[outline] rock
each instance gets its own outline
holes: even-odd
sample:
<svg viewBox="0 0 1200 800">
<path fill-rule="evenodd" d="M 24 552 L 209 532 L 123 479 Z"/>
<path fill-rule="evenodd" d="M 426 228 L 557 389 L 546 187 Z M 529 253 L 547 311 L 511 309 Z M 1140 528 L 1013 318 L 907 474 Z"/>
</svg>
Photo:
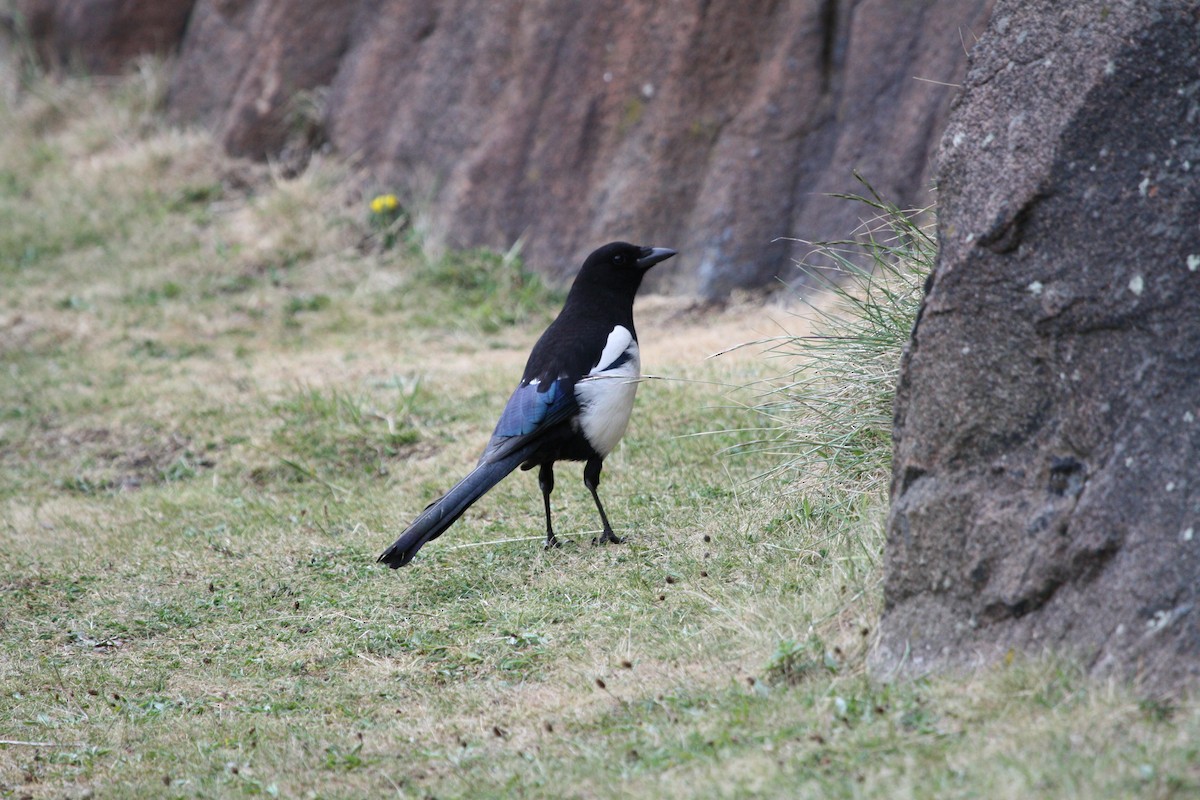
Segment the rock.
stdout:
<svg viewBox="0 0 1200 800">
<path fill-rule="evenodd" d="M 897 393 L 892 505 L 887 528 L 885 608 L 872 666 L 878 677 L 990 662 L 1012 651 L 1065 652 L 1082 658 L 1094 673 L 1134 677 L 1149 691 L 1174 691 L 1200 678 L 1200 185 L 1200 10 L 1183 0 L 1122 0 L 1098 5 L 1088 0 L 999 0 L 942 139 L 939 191 L 940 256 L 902 367 Z"/>
<path fill-rule="evenodd" d="M 704 0 L 574 3 L 539 0 L 523 3 L 417 0 L 390 3 L 257 0 L 199 0 L 169 98 L 175 115 L 212 124 L 232 153 L 266 157 L 290 146 L 289 107 L 297 93 L 321 89 L 323 137 L 372 175 L 370 187 L 400 192 L 417 210 L 432 245 L 507 247 L 524 238 L 526 259 L 533 267 L 563 279 L 597 242 L 620 238 L 668 243 L 682 252 L 655 285 L 721 299 L 738 287 L 760 287 L 798 274 L 790 261 L 809 250 L 778 237 L 841 238 L 858 225 L 859 208 L 819 193 L 855 189 L 852 172 L 856 167 L 887 197 L 901 203 L 927 204 L 928 158 L 949 105 L 951 83 L 959 81 L 965 62 L 962 42 L 984 21 L 992 0 L 741 2 Z"/>
<path fill-rule="evenodd" d="M 862 208 L 823 193 L 857 191 L 855 168 L 887 199 L 902 205 L 929 205 L 929 160 L 965 63 L 965 54 L 994 0 L 750 0 L 714 0 L 493 3 L 480 0 L 321 1 L 317 0 L 20 0 L 38 19 L 33 38 L 45 53 L 82 52 L 87 63 L 110 70 L 123 50 L 96 36 L 108 30 L 128 41 L 159 41 L 169 11 L 178 37 L 184 8 L 191 10 L 167 100 L 175 120 L 207 124 L 231 154 L 303 163 L 302 152 L 326 143 L 370 174 L 366 191 L 387 190 L 405 195 L 431 245 L 508 247 L 523 238 L 529 265 L 563 280 L 597 243 L 617 238 L 668 243 L 682 254 L 650 277 L 652 287 L 723 299 L 738 288 L 758 288 L 801 277 L 793 264 L 811 249 L 783 238 L 842 239 L 858 226 Z"/>
<path fill-rule="evenodd" d="M 52 68 L 62 68 L 78 64 L 94 73 L 109 74 L 121 71 L 132 58 L 148 54 L 166 55 L 174 50 L 180 42 L 195 0 L 15 0 L 15 10 L 23 30 L 29 37 L 43 63 Z"/>
<path fill-rule="evenodd" d="M 289 0 L 283 3 L 260 0 L 198 0 L 171 83 L 167 102 L 176 120 L 204 123 L 212 128 L 228 154 L 261 158 L 279 155 L 299 138 L 302 144 L 312 144 L 323 138 L 313 130 L 322 126 L 324 111 L 318 90 L 333 79 L 348 48 L 350 33 L 355 23 L 364 24 L 353 3 L 332 3 L 321 0 Z"/>
</svg>

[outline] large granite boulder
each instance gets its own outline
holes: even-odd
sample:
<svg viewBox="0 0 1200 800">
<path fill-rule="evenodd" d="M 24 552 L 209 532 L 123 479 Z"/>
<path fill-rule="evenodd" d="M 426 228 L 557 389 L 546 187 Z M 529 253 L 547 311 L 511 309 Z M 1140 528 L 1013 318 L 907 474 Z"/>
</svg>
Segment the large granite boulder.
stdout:
<svg viewBox="0 0 1200 800">
<path fill-rule="evenodd" d="M 1149 689 L 1171 690 L 1200 676 L 1200 9 L 1184 0 L 1001 0 L 979 45 L 942 142 L 939 188 L 941 253 L 904 361 L 897 393 L 893 484 L 886 553 L 885 610 L 873 663 L 878 675 L 988 662 L 1011 651 L 1055 650 L 1080 656 L 1094 670 L 1138 678 Z"/>
</svg>

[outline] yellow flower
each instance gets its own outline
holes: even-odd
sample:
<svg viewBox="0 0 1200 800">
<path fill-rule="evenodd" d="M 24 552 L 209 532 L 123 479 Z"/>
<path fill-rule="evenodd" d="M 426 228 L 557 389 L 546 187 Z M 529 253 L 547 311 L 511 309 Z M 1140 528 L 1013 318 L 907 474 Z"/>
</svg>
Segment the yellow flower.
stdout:
<svg viewBox="0 0 1200 800">
<path fill-rule="evenodd" d="M 371 212 L 377 215 L 384 215 L 395 211 L 399 205 L 397 197 L 393 194 L 386 194 L 377 196 L 371 200 L 370 205 Z"/>
</svg>

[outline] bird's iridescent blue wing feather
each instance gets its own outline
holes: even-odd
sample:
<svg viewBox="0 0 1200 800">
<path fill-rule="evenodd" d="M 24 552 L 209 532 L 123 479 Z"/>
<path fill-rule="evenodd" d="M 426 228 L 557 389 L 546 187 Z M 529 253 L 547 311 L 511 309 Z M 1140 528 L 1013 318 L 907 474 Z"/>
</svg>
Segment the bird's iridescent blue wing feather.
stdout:
<svg viewBox="0 0 1200 800">
<path fill-rule="evenodd" d="M 492 437 L 483 456 L 483 460 L 492 460 L 502 457 L 578 411 L 578 406 L 570 382 L 563 377 L 547 384 L 539 382 L 523 382 L 513 393 L 501 414 Z"/>
</svg>

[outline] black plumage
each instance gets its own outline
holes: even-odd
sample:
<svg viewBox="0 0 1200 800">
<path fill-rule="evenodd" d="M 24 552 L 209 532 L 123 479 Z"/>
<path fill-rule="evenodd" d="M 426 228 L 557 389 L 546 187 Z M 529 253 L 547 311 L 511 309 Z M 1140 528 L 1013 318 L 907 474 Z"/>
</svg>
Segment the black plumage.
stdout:
<svg viewBox="0 0 1200 800">
<path fill-rule="evenodd" d="M 422 546 L 441 535 L 468 507 L 514 469 L 538 467 L 546 520 L 546 547 L 558 546 L 551 520 L 550 496 L 554 485 L 554 464 L 558 461 L 585 461 L 584 481 L 595 502 L 603 527 L 597 542 L 618 542 L 597 493 L 603 461 L 625 432 L 640 374 L 640 358 L 633 318 L 633 301 L 647 269 L 676 254 L 673 250 L 614 242 L 597 249 L 585 260 L 569 292 L 562 311 L 534 345 L 518 387 L 511 396 L 476 467 L 443 496 L 429 505 L 378 559 L 394 569 L 407 564 Z"/>
</svg>

